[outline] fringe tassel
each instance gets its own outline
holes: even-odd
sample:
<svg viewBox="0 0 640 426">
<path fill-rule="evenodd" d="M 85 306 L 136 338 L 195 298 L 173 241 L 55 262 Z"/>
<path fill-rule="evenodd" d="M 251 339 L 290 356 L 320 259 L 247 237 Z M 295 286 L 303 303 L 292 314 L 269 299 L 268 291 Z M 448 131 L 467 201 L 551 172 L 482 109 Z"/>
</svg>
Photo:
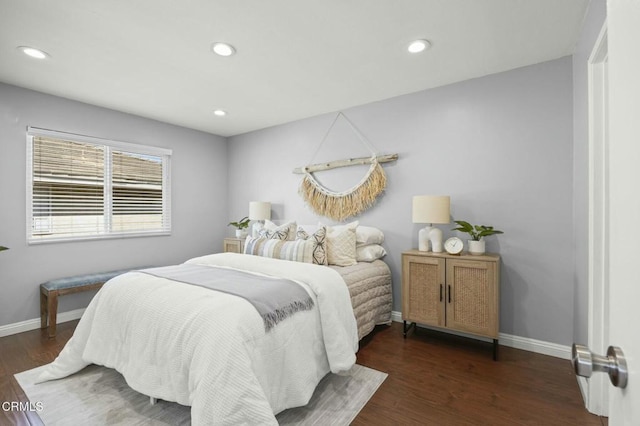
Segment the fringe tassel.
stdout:
<svg viewBox="0 0 640 426">
<path fill-rule="evenodd" d="M 300 185 L 299 192 L 302 197 L 315 212 L 321 215 L 337 221 L 342 221 L 348 218 L 356 215 L 371 207 L 375 202 L 377 197 L 383 192 L 386 187 L 386 175 L 380 164 L 376 163 L 368 177 L 347 193 L 333 193 L 322 187 L 311 175 L 307 174 Z"/>
<path fill-rule="evenodd" d="M 314 300 L 310 297 L 302 301 L 298 300 L 292 302 L 288 305 L 277 309 L 274 311 L 262 315 L 265 327 L 265 331 L 269 331 L 276 325 L 283 320 L 298 312 L 312 309 L 314 306 Z"/>
</svg>

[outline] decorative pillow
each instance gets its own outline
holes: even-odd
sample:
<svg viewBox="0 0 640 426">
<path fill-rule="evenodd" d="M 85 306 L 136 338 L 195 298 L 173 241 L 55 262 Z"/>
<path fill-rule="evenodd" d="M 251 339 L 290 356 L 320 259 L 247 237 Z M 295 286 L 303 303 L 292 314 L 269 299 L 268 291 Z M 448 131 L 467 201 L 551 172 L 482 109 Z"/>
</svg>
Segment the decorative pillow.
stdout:
<svg viewBox="0 0 640 426">
<path fill-rule="evenodd" d="M 342 227 L 328 227 L 327 238 L 327 250 L 328 264 L 340 266 L 350 266 L 356 264 L 356 236 L 355 227 Z"/>
<path fill-rule="evenodd" d="M 289 232 L 289 226 L 283 227 L 285 228 L 280 227 L 271 230 L 262 228 L 259 232 L 258 238 L 272 239 L 281 240 L 285 241 L 288 240 Z"/>
<path fill-rule="evenodd" d="M 359 262 L 372 262 L 385 256 L 386 252 L 382 246 L 378 244 L 373 244 L 369 245 L 363 246 L 356 248 L 356 260 Z"/>
<path fill-rule="evenodd" d="M 287 229 L 287 238 L 284 239 L 292 241 L 296 239 L 297 225 L 295 221 L 291 221 L 281 225 L 277 225 L 273 222 L 269 220 L 266 220 L 263 229 L 271 231 Z"/>
<path fill-rule="evenodd" d="M 314 244 L 312 240 L 283 241 L 278 239 L 256 238 L 248 237 L 245 243 L 245 248 L 244 253 L 254 255 L 279 259 L 308 263 L 313 263 L 313 246 Z"/>
<path fill-rule="evenodd" d="M 311 235 L 308 234 L 302 226 L 298 226 L 296 236 L 297 240 L 308 240 L 313 241 L 313 263 L 321 265 L 327 265 L 328 263 L 326 240 L 327 231 L 325 226 L 321 226 L 316 232 Z"/>
<path fill-rule="evenodd" d="M 356 229 L 356 245 L 357 247 L 370 245 L 375 244 L 382 244 L 384 240 L 384 233 L 379 229 L 374 227 L 364 226 L 358 226 Z"/>
</svg>

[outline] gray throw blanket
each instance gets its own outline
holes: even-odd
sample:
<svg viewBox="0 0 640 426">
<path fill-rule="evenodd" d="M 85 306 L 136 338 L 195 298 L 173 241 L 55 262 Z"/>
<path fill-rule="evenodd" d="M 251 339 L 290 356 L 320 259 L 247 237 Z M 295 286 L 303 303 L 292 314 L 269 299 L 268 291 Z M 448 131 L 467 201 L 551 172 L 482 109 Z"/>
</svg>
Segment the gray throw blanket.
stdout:
<svg viewBox="0 0 640 426">
<path fill-rule="evenodd" d="M 280 278 L 261 276 L 237 270 L 219 267 L 188 264 L 170 266 L 145 269 L 136 271 L 184 283 L 199 286 L 237 296 L 249 301 L 263 318 L 266 332 L 279 322 L 287 318 L 296 312 L 313 309 L 314 301 L 302 287 L 294 281 Z"/>
</svg>

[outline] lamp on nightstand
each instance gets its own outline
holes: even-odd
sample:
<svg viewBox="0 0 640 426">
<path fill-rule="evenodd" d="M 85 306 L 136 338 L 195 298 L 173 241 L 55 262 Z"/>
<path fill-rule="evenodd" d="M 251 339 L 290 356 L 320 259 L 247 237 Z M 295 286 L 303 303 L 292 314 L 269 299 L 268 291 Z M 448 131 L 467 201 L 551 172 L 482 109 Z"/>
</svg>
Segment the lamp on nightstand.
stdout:
<svg viewBox="0 0 640 426">
<path fill-rule="evenodd" d="M 419 236 L 418 240 L 419 244 L 418 250 L 423 251 L 429 251 L 429 244 L 431 241 L 433 252 L 443 252 L 443 232 L 439 229 L 430 225 L 435 224 L 445 224 L 450 223 L 450 196 L 440 196 L 422 195 L 413 197 L 412 216 L 413 223 L 423 223 L 428 225 L 419 231 Z"/>
<path fill-rule="evenodd" d="M 255 201 L 251 201 L 249 208 L 249 218 L 251 221 L 255 221 L 252 226 L 252 236 L 257 237 L 260 230 L 263 228 L 265 221 L 271 218 L 271 202 Z"/>
</svg>

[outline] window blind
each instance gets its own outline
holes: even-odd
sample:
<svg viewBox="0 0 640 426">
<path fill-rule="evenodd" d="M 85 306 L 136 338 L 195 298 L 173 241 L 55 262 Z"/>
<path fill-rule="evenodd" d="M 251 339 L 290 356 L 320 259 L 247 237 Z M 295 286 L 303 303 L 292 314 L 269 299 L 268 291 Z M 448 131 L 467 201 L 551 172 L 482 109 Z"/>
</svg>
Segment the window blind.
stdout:
<svg viewBox="0 0 640 426">
<path fill-rule="evenodd" d="M 106 238 L 152 234 L 168 234 L 171 230 L 169 193 L 169 164 L 171 152 L 164 149 L 30 128 L 28 132 L 28 239 L 29 243 L 94 238 Z"/>
</svg>

